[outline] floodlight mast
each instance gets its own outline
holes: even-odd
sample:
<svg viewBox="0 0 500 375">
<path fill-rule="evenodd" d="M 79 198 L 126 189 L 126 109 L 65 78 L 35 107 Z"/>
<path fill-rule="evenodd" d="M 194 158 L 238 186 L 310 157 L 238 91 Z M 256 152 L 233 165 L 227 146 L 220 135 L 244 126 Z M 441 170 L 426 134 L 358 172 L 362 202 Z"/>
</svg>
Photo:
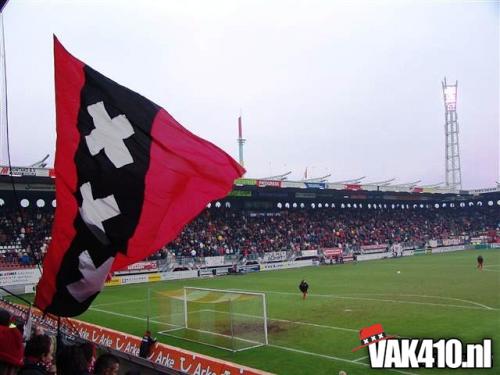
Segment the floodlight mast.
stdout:
<svg viewBox="0 0 500 375">
<path fill-rule="evenodd" d="M 453 84 L 448 84 L 445 77 L 442 84 L 445 112 L 445 169 L 446 187 L 455 192 L 459 191 L 462 187 L 461 178 L 461 169 L 459 143 L 459 125 L 458 125 L 456 108 L 457 100 L 457 93 L 458 81 Z"/>
</svg>

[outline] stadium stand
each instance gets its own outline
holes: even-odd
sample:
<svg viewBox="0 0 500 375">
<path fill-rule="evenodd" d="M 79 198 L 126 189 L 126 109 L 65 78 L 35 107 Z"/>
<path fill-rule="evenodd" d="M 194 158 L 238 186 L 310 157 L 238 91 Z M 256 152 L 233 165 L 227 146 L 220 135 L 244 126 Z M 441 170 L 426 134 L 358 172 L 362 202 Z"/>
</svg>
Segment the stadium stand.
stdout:
<svg viewBox="0 0 500 375">
<path fill-rule="evenodd" d="M 359 251 L 360 246 L 397 243 L 413 244 L 417 247 L 423 247 L 430 240 L 442 240 L 452 238 L 462 238 L 462 244 L 473 238 L 498 228 L 498 207 L 473 207 L 469 208 L 382 209 L 305 209 L 266 211 L 261 212 L 224 208 L 214 208 L 205 210 L 185 228 L 178 238 L 155 254 L 151 259 L 166 259 L 170 253 L 180 257 L 204 257 L 226 255 L 247 256 L 253 254 L 261 255 L 265 252 L 290 251 L 339 247 L 349 250 Z M 25 208 L 20 210 L 0 208 L 0 269 L 32 266 L 42 260 L 47 248 L 54 214 L 53 209 Z"/>
</svg>

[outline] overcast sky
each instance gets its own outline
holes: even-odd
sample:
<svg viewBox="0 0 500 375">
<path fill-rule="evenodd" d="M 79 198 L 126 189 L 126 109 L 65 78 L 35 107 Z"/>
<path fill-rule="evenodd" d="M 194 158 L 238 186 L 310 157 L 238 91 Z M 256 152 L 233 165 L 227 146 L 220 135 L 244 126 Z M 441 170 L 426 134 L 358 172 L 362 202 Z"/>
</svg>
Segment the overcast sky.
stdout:
<svg viewBox="0 0 500 375">
<path fill-rule="evenodd" d="M 331 173 L 330 181 L 366 176 L 366 182 L 396 177 L 398 182 L 422 180 L 422 184 L 444 182 L 444 109 L 441 85 L 443 77 L 459 83 L 457 113 L 459 121 L 463 188 L 493 187 L 499 179 L 499 70 L 500 14 L 498 1 L 303 1 L 251 0 L 205 1 L 11 0 L 4 9 L 11 155 L 13 165 L 29 165 L 49 153 L 52 166 L 55 149 L 55 123 L 52 38 L 54 33 L 72 54 L 110 78 L 149 98 L 167 110 L 186 128 L 216 144 L 237 159 L 237 118 L 241 110 L 245 137 L 244 159 L 248 177 L 263 177 L 292 171 L 291 179 L 302 179 L 307 166 L 309 178 Z"/>
</svg>

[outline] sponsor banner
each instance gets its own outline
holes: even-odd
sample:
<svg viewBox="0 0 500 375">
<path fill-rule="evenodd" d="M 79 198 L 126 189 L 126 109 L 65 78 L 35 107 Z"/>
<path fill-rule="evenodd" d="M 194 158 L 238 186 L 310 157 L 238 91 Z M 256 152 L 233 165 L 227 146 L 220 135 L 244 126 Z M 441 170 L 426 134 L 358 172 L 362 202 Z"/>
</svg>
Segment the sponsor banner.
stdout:
<svg viewBox="0 0 500 375">
<path fill-rule="evenodd" d="M 121 285 L 122 283 L 121 277 L 115 276 L 113 276 L 110 280 L 106 281 L 105 284 L 107 286 L 114 286 Z"/>
<path fill-rule="evenodd" d="M 153 271 L 158 270 L 157 262 L 153 261 L 144 261 L 142 262 L 138 262 L 127 266 L 127 270 L 132 271 Z"/>
<path fill-rule="evenodd" d="M 282 183 L 282 187 L 287 188 L 304 188 L 304 183 L 302 182 L 287 181 L 283 181 Z"/>
<path fill-rule="evenodd" d="M 148 281 L 148 274 L 138 274 L 136 275 L 124 275 L 120 277 L 121 279 L 122 285 L 140 283 L 144 283 Z"/>
<path fill-rule="evenodd" d="M 209 267 L 220 266 L 224 265 L 225 263 L 225 257 L 223 256 L 213 256 L 211 257 L 206 257 L 204 258 L 205 262 L 205 265 Z"/>
<path fill-rule="evenodd" d="M 318 251 L 316 250 L 301 250 L 301 256 L 316 256 L 318 255 Z"/>
<path fill-rule="evenodd" d="M 276 180 L 256 180 L 256 183 L 258 187 L 268 187 L 266 186 L 273 187 L 281 187 L 282 183 L 282 181 Z"/>
<path fill-rule="evenodd" d="M 430 193 L 432 194 L 439 193 L 438 189 L 436 188 L 422 188 L 422 193 Z"/>
<path fill-rule="evenodd" d="M 321 183 L 309 182 L 305 182 L 305 184 L 306 188 L 317 189 L 325 189 L 326 187 L 326 183 Z"/>
<path fill-rule="evenodd" d="M 238 272 L 245 273 L 252 272 L 256 272 L 260 271 L 260 265 L 258 264 L 249 264 L 251 265 L 246 265 L 239 267 L 238 268 Z"/>
<path fill-rule="evenodd" d="M 162 281 L 161 275 L 159 273 L 155 273 L 153 274 L 149 274 L 147 278 L 147 281 L 150 282 L 155 282 Z"/>
<path fill-rule="evenodd" d="M 13 176 L 28 176 L 49 177 L 53 177 L 54 174 L 53 169 L 43 168 L 19 167 L 14 167 L 10 168 L 7 166 L 0 166 L 0 175 L 10 175 L 11 172 Z"/>
<path fill-rule="evenodd" d="M 459 245 L 463 244 L 463 241 L 459 239 L 443 239 L 442 242 L 443 246 L 452 246 Z"/>
<path fill-rule="evenodd" d="M 156 261 L 146 261 L 144 262 L 140 262 L 132 264 L 121 270 L 114 272 L 113 274 L 117 276 L 126 275 L 133 273 L 145 273 L 158 271 L 158 266 Z"/>
<path fill-rule="evenodd" d="M 229 264 L 228 267 L 208 268 L 202 268 L 198 270 L 199 277 L 209 277 L 214 276 L 227 275 L 228 273 L 228 268 L 230 268 Z"/>
<path fill-rule="evenodd" d="M 432 251 L 433 254 L 438 253 L 442 253 L 458 251 L 465 250 L 465 246 L 463 245 L 456 245 L 458 246 L 453 246 L 443 247 L 433 248 Z"/>
<path fill-rule="evenodd" d="M 386 252 L 380 253 L 382 252 L 377 252 L 379 253 L 371 253 L 358 255 L 357 260 L 360 261 L 364 261 L 382 259 L 390 257 L 388 256 L 390 255 Z"/>
<path fill-rule="evenodd" d="M 315 199 L 317 197 L 316 193 L 306 193 L 299 192 L 295 193 L 295 195 L 296 198 L 307 199 Z"/>
<path fill-rule="evenodd" d="M 322 250 L 324 256 L 328 258 L 333 258 L 333 257 L 341 255 L 343 252 L 341 248 L 326 248 Z"/>
<path fill-rule="evenodd" d="M 273 252 L 265 253 L 262 259 L 265 262 L 281 261 L 285 261 L 287 258 L 287 252 L 285 251 L 282 251 L 278 252 Z"/>
<path fill-rule="evenodd" d="M 251 191 L 239 190 L 234 190 L 230 192 L 228 196 L 233 197 L 250 197 L 252 196 L 252 192 Z"/>
<path fill-rule="evenodd" d="M 474 244 L 481 244 L 488 243 L 489 237 L 487 236 L 480 236 L 478 237 L 472 237 L 471 239 L 471 243 Z"/>
<path fill-rule="evenodd" d="M 33 268 L 29 269 L 23 269 L 0 271 L 0 286 L 20 285 L 33 284 L 37 284 L 40 277 L 40 272 L 38 268 Z"/>
<path fill-rule="evenodd" d="M 358 184 L 345 184 L 344 187 L 345 190 L 360 190 L 362 189 L 362 185 Z"/>
<path fill-rule="evenodd" d="M 238 179 L 236 179 L 234 183 L 236 185 L 249 186 L 253 186 L 257 185 L 257 181 L 256 179 L 240 178 Z"/>
<path fill-rule="evenodd" d="M 385 252 L 387 248 L 387 244 L 380 244 L 376 245 L 363 245 L 360 247 L 363 253 L 368 253 Z"/>
<path fill-rule="evenodd" d="M 168 280 L 177 280 L 181 279 L 194 278 L 198 277 L 198 273 L 197 270 L 185 270 L 187 271 L 166 272 L 162 272 L 160 273 L 161 277 L 161 279 L 165 281 Z"/>
<path fill-rule="evenodd" d="M 263 271 L 269 271 L 282 269 L 297 268 L 309 266 L 313 266 L 313 261 L 311 260 L 302 260 L 298 261 L 282 262 L 271 263 L 267 263 L 261 264 L 260 270 Z"/>
<path fill-rule="evenodd" d="M 344 185 L 343 184 L 327 183 L 326 185 L 328 189 L 337 190 L 342 190 L 344 189 Z"/>
<path fill-rule="evenodd" d="M 500 186 L 498 186 L 496 187 L 488 188 L 478 189 L 469 190 L 465 191 L 461 190 L 460 193 L 463 194 L 463 193 L 468 194 L 472 194 L 476 195 L 478 194 L 496 192 L 500 192 Z"/>
</svg>

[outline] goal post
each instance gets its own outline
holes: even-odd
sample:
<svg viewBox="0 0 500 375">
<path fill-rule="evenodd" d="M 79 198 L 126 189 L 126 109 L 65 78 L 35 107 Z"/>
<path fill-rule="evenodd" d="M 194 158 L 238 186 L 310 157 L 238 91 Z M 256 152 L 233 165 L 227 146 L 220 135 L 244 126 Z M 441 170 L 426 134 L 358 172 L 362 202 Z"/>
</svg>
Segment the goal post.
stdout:
<svg viewBox="0 0 500 375">
<path fill-rule="evenodd" d="M 159 334 L 204 344 L 232 351 L 240 351 L 261 346 L 268 344 L 266 295 L 262 293 L 190 287 L 185 287 L 181 290 L 167 291 L 151 291 L 150 306 L 147 311 L 152 311 L 156 315 L 150 318 L 151 327 Z"/>
</svg>

